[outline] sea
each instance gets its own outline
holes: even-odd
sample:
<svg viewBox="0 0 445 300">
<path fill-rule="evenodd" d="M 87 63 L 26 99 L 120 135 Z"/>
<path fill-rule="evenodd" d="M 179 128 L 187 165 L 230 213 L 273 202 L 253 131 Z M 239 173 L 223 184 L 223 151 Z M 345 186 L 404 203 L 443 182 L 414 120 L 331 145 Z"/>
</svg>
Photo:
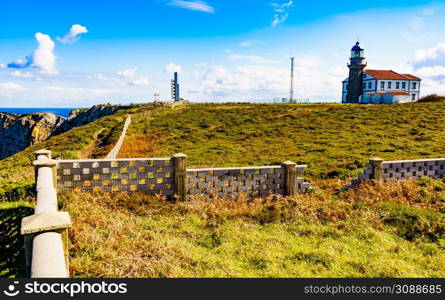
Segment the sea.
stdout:
<svg viewBox="0 0 445 300">
<path fill-rule="evenodd" d="M 63 117 L 67 117 L 71 111 L 72 110 L 78 108 L 1 108 L 0 106 L 0 112 L 11 113 L 23 114 L 38 113 L 52 113 Z"/>
</svg>

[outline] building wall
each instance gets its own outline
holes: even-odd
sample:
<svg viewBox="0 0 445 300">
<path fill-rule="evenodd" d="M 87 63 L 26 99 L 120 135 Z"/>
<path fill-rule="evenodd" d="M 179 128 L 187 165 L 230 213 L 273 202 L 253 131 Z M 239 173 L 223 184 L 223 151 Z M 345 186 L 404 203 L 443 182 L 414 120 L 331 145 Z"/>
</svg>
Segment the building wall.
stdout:
<svg viewBox="0 0 445 300">
<path fill-rule="evenodd" d="M 420 88 L 421 82 L 418 80 L 378 80 L 368 74 L 364 74 L 363 81 L 363 93 L 372 93 L 379 92 L 377 93 L 387 92 L 405 92 L 409 93 L 409 97 L 407 96 L 397 96 L 397 101 L 394 101 L 394 103 L 398 102 L 399 103 L 414 101 L 418 100 L 420 96 Z M 342 82 L 343 89 L 342 90 L 342 103 L 346 103 L 347 101 L 346 97 L 347 93 L 348 80 Z M 382 90 L 382 81 L 384 83 L 384 87 Z M 403 82 L 405 85 L 404 87 Z"/>
</svg>

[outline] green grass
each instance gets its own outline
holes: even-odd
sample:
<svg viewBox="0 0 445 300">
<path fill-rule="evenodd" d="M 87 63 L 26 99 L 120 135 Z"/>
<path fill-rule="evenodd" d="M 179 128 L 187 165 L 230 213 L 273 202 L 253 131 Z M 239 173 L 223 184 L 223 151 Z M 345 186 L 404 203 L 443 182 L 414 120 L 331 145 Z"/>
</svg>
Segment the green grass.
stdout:
<svg viewBox="0 0 445 300">
<path fill-rule="evenodd" d="M 445 181 L 424 178 L 416 182 L 405 181 L 388 184 L 363 185 L 359 188 L 338 194 L 333 193 L 364 169 L 370 157 L 379 156 L 387 160 L 432 157 L 444 157 L 445 123 L 445 102 L 396 105 L 263 105 L 259 104 L 187 105 L 171 109 L 166 107 L 136 106 L 52 138 L 0 162 L 0 250 L 1 256 L 0 277 L 24 276 L 22 238 L 18 235 L 21 217 L 32 213 L 33 198 L 33 172 L 30 166 L 34 151 L 43 148 L 51 149 L 56 157 L 77 158 L 80 150 L 92 143 L 94 134 L 103 129 L 99 139 L 103 142 L 92 154 L 102 157 L 117 139 L 126 115 L 132 113 L 132 121 L 121 153 L 123 157 L 170 156 L 179 151 L 188 154 L 188 166 L 238 166 L 276 164 L 288 159 L 309 165 L 307 176 L 316 188 L 312 193 L 291 198 L 269 198 L 251 202 L 241 199 L 237 201 L 218 200 L 172 203 L 138 194 L 88 194 L 66 193 L 58 195 L 63 209 L 69 211 L 74 223 L 70 235 L 70 268 L 74 277 L 394 277 L 445 277 L 445 243 Z"/>
<path fill-rule="evenodd" d="M 80 127 L 75 128 L 62 134 L 52 137 L 46 141 L 29 147 L 22 151 L 10 157 L 0 161 L 0 201 L 15 199 L 32 191 L 33 187 L 34 179 L 33 169 L 31 164 L 35 157 L 34 152 L 40 149 L 48 149 L 52 151 L 53 158 L 74 159 L 79 158 L 79 151 L 90 145 L 93 141 L 94 134 L 102 129 L 102 131 L 99 137 L 102 142 L 95 150 L 93 154 L 94 157 L 104 157 L 112 148 L 119 137 L 123 127 L 125 119 L 127 115 L 143 111 L 150 111 L 154 106 L 148 105 L 146 106 L 138 106 L 125 110 L 120 110 L 116 113 L 112 115 L 104 117 Z"/>
<path fill-rule="evenodd" d="M 405 182 L 379 186 L 363 186 L 358 193 L 347 193 L 335 198 L 326 194 L 298 196 L 293 198 L 264 199 L 252 202 L 242 199 L 236 201 L 216 200 L 211 202 L 198 200 L 186 203 L 171 203 L 137 194 L 129 196 L 122 194 L 62 194 L 65 208 L 70 212 L 75 224 L 71 234 L 71 270 L 74 277 L 342 277 L 443 277 L 445 273 L 445 231 L 443 200 L 433 200 L 435 194 L 429 190 L 426 198 L 433 206 L 426 210 L 425 204 L 418 204 L 410 194 L 422 193 L 415 183 Z M 394 195 L 395 200 L 406 204 L 379 202 L 375 194 Z M 405 222 L 413 217 L 416 222 Z M 442 212 L 437 211 L 442 204 Z"/>
<path fill-rule="evenodd" d="M 32 214 L 33 212 L 33 204 L 28 201 L 20 201 L 16 202 L 0 202 L 0 277 L 26 277 L 25 262 L 23 242 L 23 236 L 20 235 L 20 226 L 22 218 Z"/>
<path fill-rule="evenodd" d="M 190 166 L 231 166 L 275 164 L 288 159 L 309 165 L 308 173 L 318 178 L 345 178 L 357 175 L 365 166 L 369 158 L 377 156 L 387 159 L 403 159 L 444 156 L 445 124 L 445 103 L 416 103 L 399 105 L 280 105 L 262 104 L 189 105 L 172 110 L 164 110 L 148 118 L 140 114 L 134 115 L 123 150 L 126 156 L 146 157 L 153 155 L 169 156 L 177 152 L 187 153 Z M 147 147 L 133 147 L 137 139 L 139 144 L 146 140 Z"/>
</svg>

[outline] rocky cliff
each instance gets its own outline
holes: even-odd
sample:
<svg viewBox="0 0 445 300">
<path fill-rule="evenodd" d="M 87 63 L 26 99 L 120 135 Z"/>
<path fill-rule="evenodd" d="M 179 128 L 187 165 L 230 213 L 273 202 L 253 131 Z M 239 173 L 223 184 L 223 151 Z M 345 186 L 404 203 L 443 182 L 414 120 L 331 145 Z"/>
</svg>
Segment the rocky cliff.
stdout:
<svg viewBox="0 0 445 300">
<path fill-rule="evenodd" d="M 60 117 L 51 113 L 35 113 L 26 115 L 6 113 L 0 113 L 0 159 L 3 159 L 23 150 L 29 146 L 36 144 L 49 138 L 54 135 L 60 134 L 73 128 L 81 126 L 105 116 L 113 114 L 119 107 L 108 105 L 97 105 L 87 109 L 73 110 L 67 118 Z"/>
<path fill-rule="evenodd" d="M 27 147 L 48 139 L 59 126 L 64 122 L 64 118 L 55 115 L 51 113 L 39 113 L 24 115 L 0 113 L 0 159 L 3 159 L 20 151 Z"/>
</svg>

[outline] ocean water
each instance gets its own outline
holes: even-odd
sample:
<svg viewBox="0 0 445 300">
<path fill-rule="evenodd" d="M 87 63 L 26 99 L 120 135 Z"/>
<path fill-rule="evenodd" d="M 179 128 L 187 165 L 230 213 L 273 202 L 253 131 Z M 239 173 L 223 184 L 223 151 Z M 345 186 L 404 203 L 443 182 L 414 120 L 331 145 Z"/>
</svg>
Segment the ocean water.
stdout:
<svg viewBox="0 0 445 300">
<path fill-rule="evenodd" d="M 0 112 L 11 113 L 25 114 L 36 113 L 52 113 L 63 117 L 67 117 L 71 111 L 72 110 L 77 108 L 1 108 L 0 106 Z"/>
</svg>

